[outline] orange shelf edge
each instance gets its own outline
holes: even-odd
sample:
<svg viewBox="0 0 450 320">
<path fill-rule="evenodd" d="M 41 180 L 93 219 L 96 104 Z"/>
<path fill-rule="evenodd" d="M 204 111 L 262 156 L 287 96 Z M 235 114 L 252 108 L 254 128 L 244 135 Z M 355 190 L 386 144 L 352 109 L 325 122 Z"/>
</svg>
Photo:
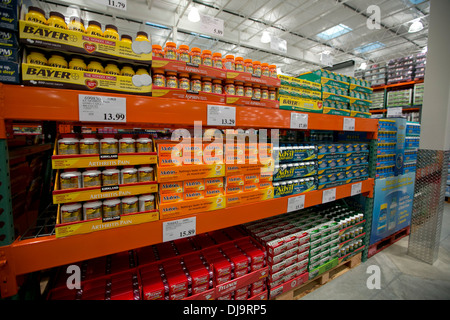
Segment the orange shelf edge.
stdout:
<svg viewBox="0 0 450 320">
<path fill-rule="evenodd" d="M 36 239 L 16 240 L 12 245 L 4 247 L 8 262 L 15 275 L 19 275 L 106 255 L 150 245 L 162 242 L 163 225 L 165 221 L 181 219 L 196 216 L 197 227 L 196 225 L 197 234 L 215 230 L 285 213 L 289 197 L 283 197 L 255 203 L 212 211 L 166 220 L 162 220 L 131 226 L 126 226 L 118 228 L 62 238 L 57 238 L 53 235 Z M 323 189 L 305 193 L 305 208 L 321 204 Z M 336 200 L 351 196 L 351 186 L 356 183 L 352 183 L 336 187 Z M 362 181 L 361 193 L 369 197 L 373 196 L 374 179 L 370 178 Z"/>
<path fill-rule="evenodd" d="M 127 97 L 127 124 L 135 124 L 177 126 L 193 126 L 195 121 L 201 121 L 205 127 L 207 123 L 207 105 L 228 105 L 218 103 L 193 101 L 111 93 L 99 93 L 86 91 L 32 87 L 17 85 L 1 85 L 4 98 L 3 108 L 0 112 L 0 118 L 12 120 L 40 120 L 79 122 L 78 105 L 78 94 L 85 94 L 122 97 Z M 236 106 L 236 127 L 247 128 L 271 128 L 290 129 L 290 115 L 293 111 L 278 109 L 254 107 Z M 344 116 L 313 113 L 308 113 L 308 129 L 319 130 L 328 130 L 343 131 Z M 355 131 L 377 133 L 378 119 L 362 118 L 355 118 Z M 105 126 L 114 124 L 105 122 Z"/>
</svg>

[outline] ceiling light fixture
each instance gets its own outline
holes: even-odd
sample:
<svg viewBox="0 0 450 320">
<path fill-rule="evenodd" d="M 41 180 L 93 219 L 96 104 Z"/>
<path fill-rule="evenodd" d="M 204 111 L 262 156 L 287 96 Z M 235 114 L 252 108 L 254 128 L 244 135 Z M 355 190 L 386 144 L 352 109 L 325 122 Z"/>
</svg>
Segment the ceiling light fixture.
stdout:
<svg viewBox="0 0 450 320">
<path fill-rule="evenodd" d="M 365 70 L 367 67 L 367 63 L 366 62 L 362 62 L 360 66 L 360 69 Z"/>
<path fill-rule="evenodd" d="M 200 15 L 197 8 L 196 7 L 192 7 L 188 15 L 188 20 L 195 23 L 200 21 Z"/>
<path fill-rule="evenodd" d="M 410 26 L 408 31 L 409 33 L 413 33 L 421 31 L 423 29 L 423 25 L 419 18 L 418 20 L 413 21 L 413 22 Z"/>
<path fill-rule="evenodd" d="M 264 31 L 262 34 L 261 38 L 261 42 L 264 43 L 269 43 L 271 40 L 271 36 L 269 32 L 268 31 Z"/>
</svg>

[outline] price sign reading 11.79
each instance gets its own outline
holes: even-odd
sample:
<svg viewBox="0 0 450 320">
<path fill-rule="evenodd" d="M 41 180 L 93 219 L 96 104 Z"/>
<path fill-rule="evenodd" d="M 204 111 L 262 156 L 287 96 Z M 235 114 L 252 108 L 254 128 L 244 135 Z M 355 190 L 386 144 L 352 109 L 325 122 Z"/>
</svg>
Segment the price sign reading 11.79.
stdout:
<svg viewBox="0 0 450 320">
<path fill-rule="evenodd" d="M 92 1 L 106 6 L 109 7 L 125 11 L 127 10 L 127 0 L 94 0 Z"/>
<path fill-rule="evenodd" d="M 126 114 L 126 98 L 95 95 L 87 95 L 79 94 L 79 121 L 100 122 L 125 123 L 127 119 Z"/>
</svg>

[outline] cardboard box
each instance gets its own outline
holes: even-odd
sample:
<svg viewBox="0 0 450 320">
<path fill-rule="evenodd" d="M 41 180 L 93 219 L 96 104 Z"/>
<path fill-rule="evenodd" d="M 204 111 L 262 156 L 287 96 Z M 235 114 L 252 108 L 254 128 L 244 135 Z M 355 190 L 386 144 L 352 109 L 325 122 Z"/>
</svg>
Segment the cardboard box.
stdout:
<svg viewBox="0 0 450 320">
<path fill-rule="evenodd" d="M 221 177 L 225 176 L 225 165 L 221 164 L 209 165 L 203 164 L 201 165 L 187 165 L 167 167 L 158 167 L 157 170 L 158 182 L 162 183 L 163 182 L 184 181 L 189 180 L 209 178 L 214 178 Z"/>
<path fill-rule="evenodd" d="M 107 39 L 86 34 L 81 32 L 57 28 L 28 21 L 24 21 L 25 12 L 22 12 L 19 24 L 19 32 L 20 42 L 27 45 L 31 40 L 34 45 L 43 48 L 58 51 L 76 53 L 110 59 L 119 62 L 127 62 L 132 64 L 151 65 L 152 59 L 152 47 L 145 44 L 145 48 L 139 46 L 144 53 L 136 53 L 133 49 L 137 46 L 125 41 Z"/>
<path fill-rule="evenodd" d="M 19 6 L 18 5 L 17 0 L 8 0 L 10 1 L 5 1 L 0 4 L 1 19 L 0 20 L 0 28 L 3 29 L 11 30 L 16 31 L 18 30 L 18 18 L 19 14 L 18 10 Z"/>
<path fill-rule="evenodd" d="M 271 187 L 254 191 L 246 192 L 241 192 L 233 194 L 227 193 L 227 207 L 231 207 L 239 205 L 273 199 L 274 195 L 274 189 Z"/>
<path fill-rule="evenodd" d="M 160 219 L 167 219 L 186 215 L 215 210 L 222 209 L 226 208 L 226 201 L 225 197 L 221 196 L 216 196 L 203 199 L 186 201 L 179 202 L 173 203 L 161 203 L 159 207 L 160 215 Z"/>
<path fill-rule="evenodd" d="M 1 63 L 0 61 L 0 82 L 7 83 L 15 84 L 19 84 L 21 79 L 20 74 L 20 67 L 19 63 L 15 62 L 2 61 Z"/>
<path fill-rule="evenodd" d="M 179 99 L 193 101 L 204 101 L 222 103 L 226 102 L 226 95 L 199 91 L 194 91 L 175 88 L 160 87 L 154 86 L 152 92 L 152 96 L 157 97 L 175 99 Z"/>
<path fill-rule="evenodd" d="M 56 224 L 55 231 L 56 238 L 69 236 L 88 233 L 98 231 L 116 228 L 124 226 L 134 225 L 154 221 L 159 220 L 159 214 L 158 210 L 148 211 L 121 215 L 119 220 L 112 221 L 108 222 L 103 222 L 101 218 L 93 219 L 85 221 L 66 223 L 60 223 L 60 208 L 58 204 L 58 211 L 57 220 Z"/>
<path fill-rule="evenodd" d="M 158 192 L 158 186 L 157 182 L 146 182 L 113 186 L 111 188 L 105 187 L 95 187 L 60 190 L 59 176 L 60 172 L 58 170 L 55 180 L 55 188 L 52 193 L 54 204 L 70 203 L 87 201 L 100 200 L 110 198 L 124 197 L 136 195 L 154 193 Z"/>
<path fill-rule="evenodd" d="M 226 95 L 226 103 L 229 104 L 247 106 L 270 108 L 276 109 L 279 107 L 279 103 L 277 100 L 259 99 L 254 99 L 249 97 L 232 95 Z"/>
<path fill-rule="evenodd" d="M 111 75 L 100 73 L 69 69 L 59 68 L 30 64 L 26 63 L 22 63 L 22 83 L 25 85 L 54 88 L 59 88 L 80 90 L 96 92 L 126 93 L 130 94 L 151 95 L 152 84 L 150 76 L 144 75 L 136 75 L 132 77 L 116 75 Z M 142 81 L 149 83 L 142 86 Z M 135 85 L 139 83 L 140 86 Z M 26 61 L 24 57 L 23 61 Z"/>
<path fill-rule="evenodd" d="M 279 95 L 280 106 L 279 107 L 280 109 L 298 111 L 303 111 L 317 113 L 322 113 L 323 111 L 322 104 L 322 100 L 316 100 L 303 98 L 299 98 L 283 95 Z"/>
</svg>

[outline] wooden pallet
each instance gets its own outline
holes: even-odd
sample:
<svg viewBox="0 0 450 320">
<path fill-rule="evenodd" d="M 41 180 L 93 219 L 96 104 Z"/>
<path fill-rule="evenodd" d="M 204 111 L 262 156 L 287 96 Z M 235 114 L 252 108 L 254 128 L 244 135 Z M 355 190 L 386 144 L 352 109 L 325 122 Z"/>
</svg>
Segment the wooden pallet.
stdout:
<svg viewBox="0 0 450 320">
<path fill-rule="evenodd" d="M 351 269 L 359 265 L 361 262 L 362 253 L 361 252 L 346 260 L 340 263 L 335 267 L 321 274 L 317 277 L 306 282 L 302 285 L 294 289 L 284 293 L 274 298 L 274 300 L 297 300 L 301 298 L 322 286 L 345 273 Z"/>
<path fill-rule="evenodd" d="M 410 233 L 410 225 L 381 240 L 376 243 L 369 246 L 368 254 L 368 258 L 385 249 L 394 243 L 398 241 L 404 237 L 409 235 Z"/>
</svg>

